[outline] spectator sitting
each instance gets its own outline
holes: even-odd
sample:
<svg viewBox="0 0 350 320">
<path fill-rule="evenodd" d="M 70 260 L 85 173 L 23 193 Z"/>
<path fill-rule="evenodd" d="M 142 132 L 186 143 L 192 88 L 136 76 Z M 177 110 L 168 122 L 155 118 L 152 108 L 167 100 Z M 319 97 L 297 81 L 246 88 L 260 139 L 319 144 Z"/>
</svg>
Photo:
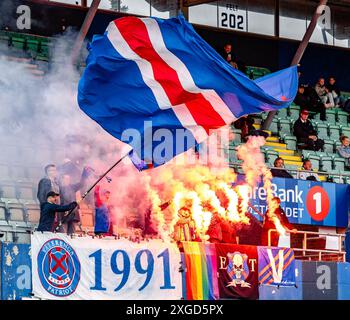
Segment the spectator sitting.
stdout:
<svg viewBox="0 0 350 320">
<path fill-rule="evenodd" d="M 329 91 L 325 85 L 325 81 L 324 78 L 320 78 L 317 83 L 315 87 L 315 89 L 318 95 L 321 100 L 325 105 L 326 108 L 331 108 L 335 106 L 333 96 Z"/>
<path fill-rule="evenodd" d="M 56 166 L 53 164 L 49 164 L 45 166 L 45 178 L 43 178 L 39 181 L 38 188 L 37 197 L 39 201 L 40 205 L 46 202 L 47 200 L 47 195 L 50 191 L 54 191 L 55 193 L 59 194 L 60 190 L 57 177 L 58 177 Z"/>
<path fill-rule="evenodd" d="M 284 161 L 281 157 L 277 157 L 274 162 L 274 168 L 271 168 L 271 173 L 273 177 L 292 178 L 294 177 L 289 173 L 289 172 L 284 169 Z"/>
<path fill-rule="evenodd" d="M 342 145 L 338 147 L 337 150 L 340 156 L 346 159 L 346 166 L 349 167 L 350 167 L 350 153 L 349 138 L 346 136 L 341 136 L 340 138 L 341 144 Z"/>
<path fill-rule="evenodd" d="M 330 77 L 328 81 L 327 88 L 329 92 L 330 93 L 332 94 L 334 101 L 335 105 L 337 105 L 342 106 L 344 103 L 345 102 L 343 96 L 342 98 L 341 93 L 339 87 L 337 86 L 335 77 Z"/>
<path fill-rule="evenodd" d="M 299 143 L 303 143 L 307 145 L 307 149 L 318 151 L 323 148 L 324 142 L 323 140 L 317 137 L 317 133 L 314 129 L 312 124 L 311 123 L 308 119 L 309 112 L 305 109 L 301 111 L 299 119 L 295 121 L 294 126 L 294 135 L 296 136 L 298 144 Z"/>
<path fill-rule="evenodd" d="M 246 142 L 248 140 L 248 136 L 262 136 L 266 139 L 269 136 L 267 132 L 260 130 L 256 130 L 253 125 L 254 123 L 254 119 L 251 115 L 247 115 L 247 116 L 240 117 L 239 119 L 234 122 L 234 127 L 237 129 L 241 129 L 241 136 L 242 142 Z"/>
<path fill-rule="evenodd" d="M 323 103 L 321 102 L 313 88 L 309 88 L 309 87 L 302 84 L 300 84 L 298 88 L 298 92 L 295 98 L 294 102 L 303 109 L 304 109 L 318 113 L 320 113 L 320 120 L 324 121 L 326 118 L 325 111 L 326 109 Z"/>
<path fill-rule="evenodd" d="M 310 160 L 307 159 L 303 161 L 303 165 L 301 169 L 303 171 L 299 171 L 298 174 L 298 179 L 304 180 L 319 181 L 320 181 L 318 174 L 310 172 L 308 171 L 313 171 L 312 166 L 312 164 Z"/>
</svg>

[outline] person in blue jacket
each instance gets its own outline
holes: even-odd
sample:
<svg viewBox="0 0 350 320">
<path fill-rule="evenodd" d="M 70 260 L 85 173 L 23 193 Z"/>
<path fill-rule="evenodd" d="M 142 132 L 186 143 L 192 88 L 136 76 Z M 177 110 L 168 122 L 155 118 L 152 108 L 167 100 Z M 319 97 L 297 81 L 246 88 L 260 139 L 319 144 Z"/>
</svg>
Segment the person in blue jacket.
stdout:
<svg viewBox="0 0 350 320">
<path fill-rule="evenodd" d="M 107 190 L 103 192 L 100 191 L 100 185 L 96 186 L 94 194 L 95 198 L 95 224 L 94 233 L 98 235 L 107 235 L 112 234 L 111 229 L 110 209 L 108 203 L 109 203 L 110 195 L 110 191 Z"/>
</svg>

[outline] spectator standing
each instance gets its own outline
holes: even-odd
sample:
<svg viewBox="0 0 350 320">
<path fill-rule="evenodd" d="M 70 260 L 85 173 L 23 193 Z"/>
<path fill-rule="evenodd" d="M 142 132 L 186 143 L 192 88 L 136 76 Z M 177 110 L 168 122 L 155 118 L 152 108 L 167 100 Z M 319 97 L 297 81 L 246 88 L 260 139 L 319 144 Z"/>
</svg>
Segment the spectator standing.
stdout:
<svg viewBox="0 0 350 320">
<path fill-rule="evenodd" d="M 38 186 L 37 198 L 38 198 L 40 205 L 46 202 L 47 200 L 47 194 L 51 191 L 56 192 L 54 193 L 59 194 L 60 190 L 58 182 L 58 178 L 57 169 L 55 165 L 53 164 L 47 164 L 44 169 L 45 173 L 45 177 L 40 180 Z"/>
<path fill-rule="evenodd" d="M 67 205 L 61 206 L 63 205 L 58 205 L 59 198 L 59 194 L 53 191 L 47 193 L 45 202 L 41 204 L 40 209 L 41 209 L 40 214 L 39 227 L 38 225 L 37 231 L 46 231 L 50 232 L 54 231 L 54 224 L 56 212 L 62 212 L 69 211 L 73 209 L 77 206 L 77 202 L 73 202 Z"/>
<path fill-rule="evenodd" d="M 302 84 L 300 84 L 298 88 L 298 92 L 295 98 L 294 102 L 303 109 L 314 112 L 319 113 L 320 113 L 320 120 L 324 121 L 326 120 L 325 105 L 322 103 L 314 89 L 309 87 Z"/>
<path fill-rule="evenodd" d="M 274 168 L 271 168 L 271 173 L 273 177 L 289 178 L 293 178 L 293 176 L 288 172 L 284 169 L 284 161 L 281 157 L 277 157 L 274 162 Z"/>
<path fill-rule="evenodd" d="M 312 124 L 311 123 L 308 119 L 309 113 L 307 110 L 303 109 L 300 114 L 300 115 L 299 119 L 295 121 L 294 126 L 294 135 L 296 136 L 297 140 L 298 143 L 302 143 L 307 145 L 307 149 L 318 151 L 323 148 L 324 142 L 323 140 L 318 138 L 317 133 L 314 129 Z"/>
<path fill-rule="evenodd" d="M 333 96 L 329 91 L 325 85 L 325 81 L 324 78 L 320 78 L 317 83 L 315 87 L 315 89 L 318 95 L 321 100 L 325 105 L 326 108 L 331 108 L 335 106 Z"/>
<path fill-rule="evenodd" d="M 350 167 L 350 150 L 349 141 L 349 137 L 345 136 L 341 136 L 340 138 L 341 146 L 340 145 L 337 149 L 338 153 L 341 157 L 345 158 L 347 167 Z"/>
<path fill-rule="evenodd" d="M 74 201 L 76 201 L 76 193 L 82 189 L 85 184 L 87 179 L 88 179 L 92 169 L 88 167 L 85 167 L 81 176 L 79 183 L 72 183 L 70 175 L 66 174 L 63 175 L 60 180 L 61 204 L 65 205 Z M 73 234 L 75 231 L 75 227 L 80 221 L 79 209 L 78 211 L 77 207 L 66 219 L 64 223 L 62 224 L 60 232 L 65 232 L 68 234 Z M 58 220 L 59 222 L 63 219 L 63 214 L 58 214 Z"/>
<path fill-rule="evenodd" d="M 307 159 L 303 161 L 303 165 L 301 169 L 302 170 L 298 172 L 298 179 L 305 180 L 316 181 L 320 181 L 318 174 L 310 172 L 311 171 L 313 171 L 312 164 L 310 160 Z"/>
</svg>

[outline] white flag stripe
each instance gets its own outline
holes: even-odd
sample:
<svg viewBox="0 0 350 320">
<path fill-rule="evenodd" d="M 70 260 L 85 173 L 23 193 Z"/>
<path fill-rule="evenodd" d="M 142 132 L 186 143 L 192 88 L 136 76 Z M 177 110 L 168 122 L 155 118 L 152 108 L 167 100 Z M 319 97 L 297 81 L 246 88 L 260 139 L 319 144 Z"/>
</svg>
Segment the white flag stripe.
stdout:
<svg viewBox="0 0 350 320">
<path fill-rule="evenodd" d="M 226 124 L 230 124 L 237 119 L 232 112 L 218 94 L 213 90 L 203 90 L 202 93 L 206 100 L 210 102 L 211 106 L 212 105 L 216 112 L 218 112 Z"/>
<path fill-rule="evenodd" d="M 119 31 L 114 22 L 111 22 L 107 29 L 107 36 L 110 41 L 117 52 L 125 58 L 125 59 L 134 61 L 137 65 L 141 73 L 143 79 L 146 85 L 150 88 L 154 95 L 156 99 L 158 105 L 160 109 L 167 109 L 171 108 L 171 104 L 164 90 L 160 84 L 156 79 L 155 81 L 153 70 L 151 64 L 146 60 L 142 58 L 132 50 Z"/>
<path fill-rule="evenodd" d="M 184 127 L 192 132 L 193 135 L 197 142 L 199 143 L 203 141 L 208 138 L 208 134 L 207 133 L 202 126 L 197 125 L 197 124 L 188 109 L 185 104 L 181 104 L 174 107 L 173 106 L 173 110 L 177 117 L 180 121 L 183 126 Z"/>
<path fill-rule="evenodd" d="M 176 71 L 180 82 L 184 90 L 193 93 L 201 93 L 205 98 L 213 107 L 216 112 L 222 117 L 226 124 L 229 124 L 236 119 L 232 112 L 225 103 L 215 91 L 206 89 L 201 89 L 197 87 L 189 71 L 184 63 L 174 54 L 166 47 L 158 22 L 154 19 L 150 18 L 141 18 L 146 27 L 153 47 L 158 54 L 170 67 Z"/>
<path fill-rule="evenodd" d="M 117 52 L 123 56 L 126 59 L 134 61 L 138 67 L 145 83 L 152 91 L 156 99 L 160 109 L 167 109 L 172 107 L 178 119 L 184 128 L 186 128 L 192 132 L 197 142 L 203 141 L 208 136 L 204 128 L 196 123 L 185 105 L 181 106 L 181 112 L 176 112 L 173 107 L 161 84 L 155 79 L 151 64 L 146 60 L 142 58 L 132 50 L 119 31 L 114 22 L 111 22 L 108 27 L 107 32 L 108 38 Z"/>
</svg>

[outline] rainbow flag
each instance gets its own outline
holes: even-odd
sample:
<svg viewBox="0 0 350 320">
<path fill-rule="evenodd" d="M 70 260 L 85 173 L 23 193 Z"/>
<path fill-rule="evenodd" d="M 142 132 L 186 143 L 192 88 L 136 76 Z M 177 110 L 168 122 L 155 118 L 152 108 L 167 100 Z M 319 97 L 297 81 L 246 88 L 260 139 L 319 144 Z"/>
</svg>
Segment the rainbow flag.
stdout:
<svg viewBox="0 0 350 320">
<path fill-rule="evenodd" d="M 186 269 L 186 288 L 184 298 L 188 300 L 214 300 L 219 299 L 219 294 L 217 274 L 216 252 L 214 244 L 205 244 L 198 242 L 182 242 L 184 250 L 184 257 Z"/>
</svg>

